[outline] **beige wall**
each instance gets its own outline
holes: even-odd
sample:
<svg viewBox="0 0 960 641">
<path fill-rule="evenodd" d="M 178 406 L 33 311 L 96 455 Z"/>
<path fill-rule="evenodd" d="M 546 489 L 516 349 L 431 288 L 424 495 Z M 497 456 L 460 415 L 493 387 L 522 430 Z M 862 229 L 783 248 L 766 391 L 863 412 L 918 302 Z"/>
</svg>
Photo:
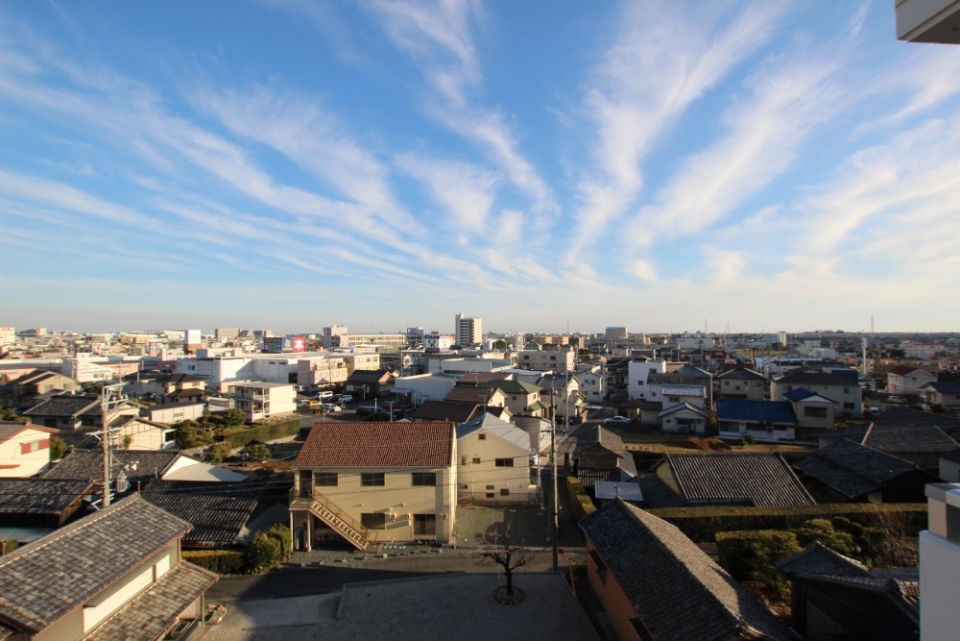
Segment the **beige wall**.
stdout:
<svg viewBox="0 0 960 641">
<path fill-rule="evenodd" d="M 0 445 L 0 477 L 13 478 L 20 478 L 29 477 L 44 471 L 49 467 L 50 453 L 49 439 L 54 435 L 42 430 L 28 429 L 14 436 Z M 23 444 L 35 444 L 36 450 L 28 453 L 23 453 L 22 448 Z M 18 467 L 6 468 L 7 465 L 14 465 Z"/>
<path fill-rule="evenodd" d="M 720 379 L 720 394 L 724 396 L 741 396 L 748 400 L 763 400 L 764 393 L 766 386 L 765 381 L 755 380 L 744 380 Z"/>
<path fill-rule="evenodd" d="M 469 498 L 476 502 L 497 502 L 526 503 L 530 498 L 531 494 L 529 458 L 529 452 L 484 430 L 480 429 L 458 440 L 458 450 L 460 454 L 458 470 L 458 498 Z M 513 467 L 498 467 L 495 462 L 498 458 L 503 459 L 510 458 L 513 462 Z M 509 495 L 501 494 L 505 489 Z"/>
<path fill-rule="evenodd" d="M 383 513 L 396 515 L 393 520 L 388 519 L 385 529 L 369 530 L 370 540 L 379 542 L 410 541 L 420 538 L 414 534 L 413 514 L 433 514 L 437 516 L 436 529 L 436 541 L 450 542 L 455 522 L 457 475 L 456 465 L 445 468 L 312 468 L 314 472 L 335 472 L 339 475 L 337 487 L 316 486 L 314 492 L 323 496 L 356 521 L 361 522 L 363 513 Z M 412 486 L 412 474 L 414 472 L 433 472 L 437 474 L 437 486 Z M 361 473 L 384 473 L 384 486 L 362 486 Z M 299 491 L 300 475 L 295 474 L 295 485 Z"/>
<path fill-rule="evenodd" d="M 131 436 L 131 442 L 125 449 L 131 450 L 146 451 L 158 450 L 175 446 L 175 441 L 165 442 L 164 435 L 167 430 L 163 428 L 138 421 L 134 421 L 126 425 L 116 433 L 114 441 L 117 447 L 123 447 L 124 437 Z"/>
<path fill-rule="evenodd" d="M 597 596 L 620 640 L 636 640 L 638 637 L 632 626 L 628 621 L 632 618 L 638 618 L 638 614 L 625 594 L 623 590 L 612 573 L 607 571 L 602 581 L 593 558 L 588 554 L 587 559 L 588 578 L 592 589 Z M 588 551 L 596 549 L 589 541 L 587 547 Z"/>
</svg>

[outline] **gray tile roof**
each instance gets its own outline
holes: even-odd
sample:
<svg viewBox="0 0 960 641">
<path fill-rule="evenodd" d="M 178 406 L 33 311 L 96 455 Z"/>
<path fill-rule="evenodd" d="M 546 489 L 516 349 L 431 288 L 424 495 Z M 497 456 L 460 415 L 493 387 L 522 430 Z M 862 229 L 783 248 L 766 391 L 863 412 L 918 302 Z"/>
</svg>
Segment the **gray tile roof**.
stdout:
<svg viewBox="0 0 960 641">
<path fill-rule="evenodd" d="M 460 402 L 452 402 L 427 400 L 423 402 L 410 416 L 412 419 L 429 421 L 440 420 L 452 421 L 462 423 L 476 416 L 480 411 L 480 405 Z"/>
<path fill-rule="evenodd" d="M 90 482 L 81 480 L 59 480 L 39 478 L 0 478 L 0 515 L 45 515 L 58 516 L 71 508 L 75 508 L 82 496 L 89 493 L 92 486 Z"/>
<path fill-rule="evenodd" d="M 0 558 L 0 617 L 14 626 L 34 633 L 49 625 L 102 591 L 142 563 L 146 559 L 186 533 L 191 525 L 133 495 Z"/>
<path fill-rule="evenodd" d="M 164 473 L 182 453 L 178 451 L 137 451 L 115 450 L 112 457 L 112 476 L 116 477 L 123 470 L 130 482 L 145 481 L 161 478 Z M 43 478 L 60 479 L 89 480 L 100 483 L 103 477 L 103 461 L 102 454 L 99 450 L 74 450 L 68 454 L 55 466 L 46 473 Z"/>
<path fill-rule="evenodd" d="M 100 396 L 80 394 L 81 395 L 63 394 L 49 398 L 22 413 L 26 416 L 72 417 L 82 415 L 99 415 L 101 410 L 100 405 Z"/>
<path fill-rule="evenodd" d="M 870 425 L 823 434 L 822 438 L 836 442 L 843 439 L 854 441 L 885 452 L 920 453 L 936 453 L 953 451 L 960 448 L 959 444 L 933 423 L 900 424 L 896 423 L 874 423 Z"/>
<path fill-rule="evenodd" d="M 718 375 L 716 378 L 728 380 L 749 380 L 766 381 L 765 377 L 761 374 L 757 372 L 744 367 L 736 367 L 736 368 L 729 370 Z"/>
<path fill-rule="evenodd" d="M 716 404 L 716 412 L 718 421 L 730 421 L 763 422 L 796 425 L 797 419 L 792 404 L 786 401 L 741 400 L 737 399 L 717 399 Z"/>
<path fill-rule="evenodd" d="M 182 562 L 177 566 L 169 571 L 147 590 L 108 619 L 90 635 L 84 637 L 82 641 L 127 641 L 131 639 L 158 639 L 172 625 L 176 622 L 179 614 L 218 580 L 217 575 L 186 562 Z"/>
<path fill-rule="evenodd" d="M 177 481 L 154 481 L 141 493 L 144 499 L 191 524 L 194 528 L 184 538 L 182 544 L 187 547 L 228 547 L 238 544 L 244 527 L 256 508 L 262 487 L 245 483 L 220 483 Z"/>
<path fill-rule="evenodd" d="M 851 499 L 881 490 L 890 481 L 904 474 L 918 469 L 913 463 L 852 441 L 844 440 L 821 449 L 795 462 L 793 467 Z"/>
<path fill-rule="evenodd" d="M 665 459 L 678 483 L 681 497 L 689 503 L 732 502 L 742 502 L 757 506 L 784 507 L 811 505 L 815 502 L 791 469 L 779 454 L 766 452 L 736 453 L 713 452 L 692 454 L 667 454 Z"/>
<path fill-rule="evenodd" d="M 797 636 L 773 615 L 676 527 L 640 509 L 618 500 L 582 520 L 580 526 L 603 562 L 616 579 L 653 639 L 660 641 L 726 641 L 733 639 L 796 640 Z"/>
</svg>

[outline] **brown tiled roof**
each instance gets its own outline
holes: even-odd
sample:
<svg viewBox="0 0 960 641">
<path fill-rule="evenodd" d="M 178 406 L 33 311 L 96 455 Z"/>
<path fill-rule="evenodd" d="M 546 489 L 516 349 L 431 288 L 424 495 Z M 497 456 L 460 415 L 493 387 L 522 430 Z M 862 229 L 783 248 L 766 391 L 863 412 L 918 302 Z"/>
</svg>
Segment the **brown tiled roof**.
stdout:
<svg viewBox="0 0 960 641">
<path fill-rule="evenodd" d="M 443 467 L 451 465 L 455 440 L 455 422 L 389 423 L 353 423 L 323 422 L 317 424 L 311 429 L 295 463 L 299 467 L 393 467 L 400 466 L 423 467 Z"/>
<path fill-rule="evenodd" d="M 582 520 L 580 526 L 594 547 L 601 561 L 614 576 L 652 638 L 658 641 L 726 641 L 733 639 L 793 640 L 797 638 L 788 627 L 777 619 L 754 597 L 675 526 L 618 499 Z"/>
<path fill-rule="evenodd" d="M 443 400 L 449 402 L 456 402 L 478 404 L 486 404 L 493 395 L 494 390 L 490 388 L 461 385 L 456 385 L 446 395 Z"/>
<path fill-rule="evenodd" d="M 130 639 L 157 639 L 172 625 L 177 621 L 179 615 L 184 609 L 218 580 L 218 575 L 183 561 L 163 576 L 145 592 L 140 595 L 108 619 L 90 635 L 83 637 L 83 641 L 96 639 L 98 641 L 126 641 Z"/>
<path fill-rule="evenodd" d="M 751 453 L 729 453 L 715 452 L 695 454 L 667 454 L 666 459 L 679 486 L 681 495 L 687 502 L 698 503 L 745 502 L 756 506 L 783 507 L 814 505 L 815 502 L 791 469 L 779 454 L 763 452 Z"/>
<path fill-rule="evenodd" d="M 138 495 L 133 495 L 0 558 L 0 618 L 17 628 L 33 632 L 41 630 L 108 587 L 142 563 L 146 559 L 186 533 L 190 525 L 143 500 Z"/>
</svg>

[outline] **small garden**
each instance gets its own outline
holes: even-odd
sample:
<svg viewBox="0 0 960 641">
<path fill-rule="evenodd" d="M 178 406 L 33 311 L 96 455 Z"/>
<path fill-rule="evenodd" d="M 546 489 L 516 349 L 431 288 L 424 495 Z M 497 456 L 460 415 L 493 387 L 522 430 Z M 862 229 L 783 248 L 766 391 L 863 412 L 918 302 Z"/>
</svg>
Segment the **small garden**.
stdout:
<svg viewBox="0 0 960 641">
<path fill-rule="evenodd" d="M 184 559 L 196 565 L 221 575 L 244 575 L 257 574 L 270 570 L 288 558 L 292 548 L 291 536 L 289 527 L 283 524 L 278 524 L 266 531 L 256 532 L 247 550 L 183 550 Z"/>
</svg>

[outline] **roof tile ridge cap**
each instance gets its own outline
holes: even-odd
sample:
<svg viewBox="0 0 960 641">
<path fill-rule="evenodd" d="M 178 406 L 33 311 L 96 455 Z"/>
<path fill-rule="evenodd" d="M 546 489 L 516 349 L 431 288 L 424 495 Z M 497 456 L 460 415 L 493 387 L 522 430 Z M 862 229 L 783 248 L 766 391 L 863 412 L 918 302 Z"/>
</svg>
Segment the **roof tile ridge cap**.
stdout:
<svg viewBox="0 0 960 641">
<path fill-rule="evenodd" d="M 859 444 L 865 446 L 874 429 L 875 422 L 871 421 L 871 422 Z"/>
<path fill-rule="evenodd" d="M 640 515 L 630 509 L 626 511 L 648 531 L 655 545 L 671 557 L 684 574 L 691 578 L 697 587 L 693 588 L 701 591 L 710 597 L 711 609 L 715 608 L 737 628 L 744 624 L 753 629 L 743 618 L 735 615 L 717 595 L 709 588 L 705 584 L 698 575 L 694 573 L 686 562 L 675 554 L 674 550 L 670 547 L 658 536 L 654 534 L 648 524 L 642 521 Z M 736 593 L 739 584 L 730 574 L 704 552 L 676 526 L 638 507 L 637 511 L 643 511 L 649 516 L 662 522 L 692 546 L 704 556 L 712 570 L 720 569 L 719 576 L 725 576 L 730 582 L 730 586 Z"/>
</svg>

